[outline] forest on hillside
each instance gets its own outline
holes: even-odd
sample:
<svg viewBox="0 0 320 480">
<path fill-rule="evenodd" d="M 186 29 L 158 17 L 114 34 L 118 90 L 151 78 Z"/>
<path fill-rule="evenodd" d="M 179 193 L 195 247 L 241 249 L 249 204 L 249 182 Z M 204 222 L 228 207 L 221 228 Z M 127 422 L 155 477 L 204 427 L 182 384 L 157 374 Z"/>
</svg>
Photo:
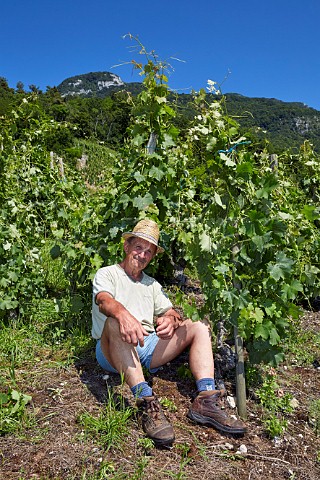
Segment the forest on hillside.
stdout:
<svg viewBox="0 0 320 480">
<path fill-rule="evenodd" d="M 28 91 L 38 96 L 38 103 L 46 114 L 54 120 L 68 122 L 77 128 L 73 132 L 73 138 L 94 139 L 99 141 L 112 148 L 120 145 L 124 138 L 129 123 L 132 100 L 143 90 L 143 83 L 130 83 L 113 86 L 87 94 L 68 95 L 68 84 L 78 76 L 64 81 L 57 87 L 48 87 L 44 93 L 34 85 L 29 86 Z M 320 152 L 320 112 L 297 102 L 283 102 L 275 99 L 246 97 L 238 94 L 229 93 L 224 96 L 224 109 L 226 114 L 234 118 L 239 124 L 242 133 L 251 139 L 258 148 L 267 149 L 269 153 L 280 153 L 286 150 L 297 153 L 300 147 L 306 140 L 310 142 L 316 152 Z M 193 102 L 193 94 L 176 94 L 170 91 L 167 98 L 176 106 L 176 115 L 172 122 L 182 131 L 186 130 L 191 123 L 196 112 Z M 0 115 L 4 113 L 19 101 L 27 92 L 21 82 L 17 83 L 16 89 L 10 88 L 5 78 L 0 77 Z M 82 87 L 84 91 L 90 91 L 90 87 L 95 89 L 99 78 L 104 79 L 108 72 L 98 72 L 81 75 Z M 65 137 L 54 145 L 56 152 L 67 146 L 68 141 Z M 68 147 L 73 143 L 70 137 Z M 221 99 L 218 94 L 216 98 Z"/>
</svg>

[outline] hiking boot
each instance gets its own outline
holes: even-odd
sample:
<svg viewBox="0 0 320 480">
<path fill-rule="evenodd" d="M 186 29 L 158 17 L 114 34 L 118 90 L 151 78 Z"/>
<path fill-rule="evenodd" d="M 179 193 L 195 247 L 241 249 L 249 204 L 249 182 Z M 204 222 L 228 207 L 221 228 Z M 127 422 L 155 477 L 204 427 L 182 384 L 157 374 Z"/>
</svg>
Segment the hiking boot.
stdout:
<svg viewBox="0 0 320 480">
<path fill-rule="evenodd" d="M 204 425 L 211 426 L 224 433 L 233 434 L 243 434 L 248 430 L 241 420 L 230 417 L 223 409 L 223 395 L 224 391 L 216 390 L 209 395 L 205 394 L 199 394 L 193 402 L 187 415 L 191 420 Z"/>
<path fill-rule="evenodd" d="M 149 397 L 144 397 L 140 399 L 137 399 L 137 406 L 142 412 L 142 426 L 144 431 L 149 438 L 153 440 L 156 445 L 163 446 L 168 446 L 172 444 L 175 438 L 173 428 L 165 416 L 160 405 L 159 400 L 154 396 Z"/>
</svg>

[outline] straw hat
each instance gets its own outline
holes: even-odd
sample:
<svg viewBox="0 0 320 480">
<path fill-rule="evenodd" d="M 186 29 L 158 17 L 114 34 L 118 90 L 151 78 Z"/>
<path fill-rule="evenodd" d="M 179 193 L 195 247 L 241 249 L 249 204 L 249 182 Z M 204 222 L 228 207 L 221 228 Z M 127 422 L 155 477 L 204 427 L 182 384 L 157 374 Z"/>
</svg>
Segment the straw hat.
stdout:
<svg viewBox="0 0 320 480">
<path fill-rule="evenodd" d="M 159 228 L 156 222 L 149 219 L 143 219 L 137 223 L 132 232 L 127 232 L 123 233 L 122 237 L 126 240 L 131 237 L 136 237 L 141 238 L 157 246 L 157 253 L 163 253 L 164 249 L 158 245 L 159 237 L 160 233 L 159 232 Z"/>
</svg>

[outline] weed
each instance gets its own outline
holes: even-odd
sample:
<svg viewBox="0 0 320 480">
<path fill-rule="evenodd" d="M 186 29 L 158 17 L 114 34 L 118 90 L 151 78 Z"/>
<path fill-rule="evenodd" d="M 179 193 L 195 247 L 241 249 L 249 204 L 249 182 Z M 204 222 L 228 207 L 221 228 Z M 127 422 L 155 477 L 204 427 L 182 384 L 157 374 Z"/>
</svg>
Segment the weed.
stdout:
<svg viewBox="0 0 320 480">
<path fill-rule="evenodd" d="M 190 446 L 186 443 L 180 443 L 182 444 L 177 444 L 176 447 L 181 453 L 181 457 L 179 466 L 179 470 L 178 472 L 166 471 L 167 475 L 176 480 L 181 480 L 188 479 L 189 477 L 187 473 L 185 471 L 185 467 L 190 463 L 192 459 L 188 457 L 188 454 L 190 450 Z"/>
<path fill-rule="evenodd" d="M 282 436 L 287 427 L 287 420 L 282 417 L 280 416 L 282 415 L 277 416 L 277 415 L 271 412 L 268 412 L 263 418 L 263 422 L 266 432 L 271 438 L 280 437 Z"/>
<path fill-rule="evenodd" d="M 192 379 L 193 377 L 193 376 L 189 367 L 188 364 L 184 364 L 180 366 L 179 366 L 177 370 L 177 372 L 178 376 L 182 379 Z"/>
<path fill-rule="evenodd" d="M 288 414 L 292 413 L 293 409 L 290 402 L 292 400 L 292 396 L 288 393 L 284 393 L 280 388 L 276 381 L 276 371 L 271 368 L 266 374 L 263 380 L 262 385 L 256 392 L 260 400 L 262 405 L 268 410 L 272 412 L 280 411 Z"/>
<path fill-rule="evenodd" d="M 143 477 L 143 473 L 149 462 L 149 458 L 144 456 L 138 460 L 136 465 L 136 469 L 132 476 L 130 476 L 130 480 L 141 480 Z"/>
<path fill-rule="evenodd" d="M 320 434 L 320 400 L 318 399 L 319 400 L 315 400 L 310 403 L 309 412 L 309 421 L 311 425 L 312 425 L 317 436 L 319 436 Z"/>
<path fill-rule="evenodd" d="M 292 363 L 297 364 L 303 366 L 308 366 L 312 364 L 318 353 L 320 348 L 320 334 L 313 332 L 309 330 L 305 331 L 299 323 L 293 323 L 291 326 L 291 330 L 288 343 L 287 344 L 287 357 Z"/>
<path fill-rule="evenodd" d="M 264 410 L 262 417 L 262 422 L 268 435 L 273 438 L 282 436 L 287 426 L 287 421 L 283 415 L 292 413 L 293 409 L 291 402 L 292 396 L 288 393 L 284 393 L 277 383 L 276 378 L 277 373 L 273 368 L 269 368 L 265 373 L 262 384 L 259 389 L 257 389 L 256 393 L 259 398 Z"/>
<path fill-rule="evenodd" d="M 79 423 L 85 428 L 85 432 L 95 438 L 101 443 L 103 444 L 107 451 L 112 447 L 121 449 L 124 442 L 129 432 L 128 423 L 128 419 L 133 415 L 133 409 L 123 405 L 116 405 L 112 395 L 109 393 L 108 401 L 103 410 L 97 418 L 86 412 L 80 415 L 78 418 Z"/>
<path fill-rule="evenodd" d="M 154 447 L 154 443 L 151 438 L 146 437 L 142 437 L 138 439 L 138 446 L 142 448 L 144 452 L 145 455 L 149 455 L 151 451 Z"/>
<path fill-rule="evenodd" d="M 260 369 L 253 365 L 249 363 L 247 363 L 245 368 L 245 372 L 247 388 L 252 388 L 256 387 L 260 384 L 262 383 L 262 379 Z"/>
<path fill-rule="evenodd" d="M 20 430 L 22 426 L 30 424 L 31 417 L 27 414 L 25 406 L 31 401 L 32 397 L 28 395 L 22 393 L 17 390 L 13 389 L 9 389 L 7 393 L 0 393 L 0 435 L 14 432 Z"/>
<path fill-rule="evenodd" d="M 63 268 L 63 262 L 60 256 L 55 256 L 54 251 L 55 243 L 52 241 L 46 241 L 41 251 L 41 261 L 44 272 L 44 279 L 45 285 L 48 290 L 52 294 L 58 294 L 65 291 L 69 287 L 69 283 L 64 273 Z"/>
<path fill-rule="evenodd" d="M 42 335 L 38 333 L 33 325 L 20 325 L 18 322 L 13 325 L 0 325 L 0 342 L 1 346 L 0 353 L 0 366 L 4 365 L 7 369 L 10 364 L 10 376 L 13 381 L 13 376 L 12 367 L 16 368 L 18 366 L 27 361 L 34 360 L 35 352 L 38 348 L 43 348 L 44 344 Z"/>
<path fill-rule="evenodd" d="M 60 317 L 55 299 L 51 298 L 50 299 L 42 298 L 33 298 L 25 307 L 24 319 L 26 324 L 28 323 L 32 323 L 36 330 L 40 333 L 45 333 L 47 328 L 60 321 Z"/>
<path fill-rule="evenodd" d="M 112 474 L 116 471 L 115 467 L 112 462 L 105 461 L 101 463 L 98 474 L 98 479 L 101 480 L 107 477 L 105 476 L 111 474 Z"/>
<path fill-rule="evenodd" d="M 180 451 L 182 459 L 187 457 L 190 450 L 190 445 L 186 443 L 178 443 L 176 446 L 176 448 L 179 452 Z"/>
<path fill-rule="evenodd" d="M 201 456 L 204 461 L 208 461 L 207 453 L 206 449 L 204 445 L 198 438 L 190 427 L 184 424 L 185 423 L 176 422 L 175 424 L 181 429 L 185 431 L 188 435 L 191 435 L 192 439 L 192 444 L 193 442 L 197 450 L 197 454 Z M 183 448 L 180 443 L 175 445 L 180 449 Z M 190 451 L 190 446 L 188 446 L 188 447 Z"/>
<path fill-rule="evenodd" d="M 177 408 L 173 401 L 165 397 L 164 397 L 159 400 L 161 405 L 166 409 L 171 412 L 173 412 L 177 411 Z"/>
</svg>

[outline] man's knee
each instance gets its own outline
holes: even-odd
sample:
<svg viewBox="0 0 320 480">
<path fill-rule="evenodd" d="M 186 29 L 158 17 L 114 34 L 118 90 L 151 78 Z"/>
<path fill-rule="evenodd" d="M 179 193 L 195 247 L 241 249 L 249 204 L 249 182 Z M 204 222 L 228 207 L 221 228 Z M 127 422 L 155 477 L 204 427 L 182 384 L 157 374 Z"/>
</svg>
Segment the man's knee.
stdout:
<svg viewBox="0 0 320 480">
<path fill-rule="evenodd" d="M 120 334 L 119 324 L 118 324 L 117 320 L 111 317 L 108 317 L 105 322 L 105 323 L 101 337 L 101 345 L 104 352 L 107 349 L 109 352 L 114 346 L 118 344 L 121 339 Z"/>
<path fill-rule="evenodd" d="M 190 319 L 188 326 L 188 327 L 194 336 L 201 335 L 208 335 L 211 339 L 211 330 L 210 323 L 206 320 L 201 320 L 193 322 Z"/>
<path fill-rule="evenodd" d="M 119 325 L 116 319 L 112 317 L 108 317 L 105 322 L 102 334 L 102 336 L 105 336 L 109 338 L 111 336 L 113 337 L 121 334 L 120 333 Z"/>
</svg>

